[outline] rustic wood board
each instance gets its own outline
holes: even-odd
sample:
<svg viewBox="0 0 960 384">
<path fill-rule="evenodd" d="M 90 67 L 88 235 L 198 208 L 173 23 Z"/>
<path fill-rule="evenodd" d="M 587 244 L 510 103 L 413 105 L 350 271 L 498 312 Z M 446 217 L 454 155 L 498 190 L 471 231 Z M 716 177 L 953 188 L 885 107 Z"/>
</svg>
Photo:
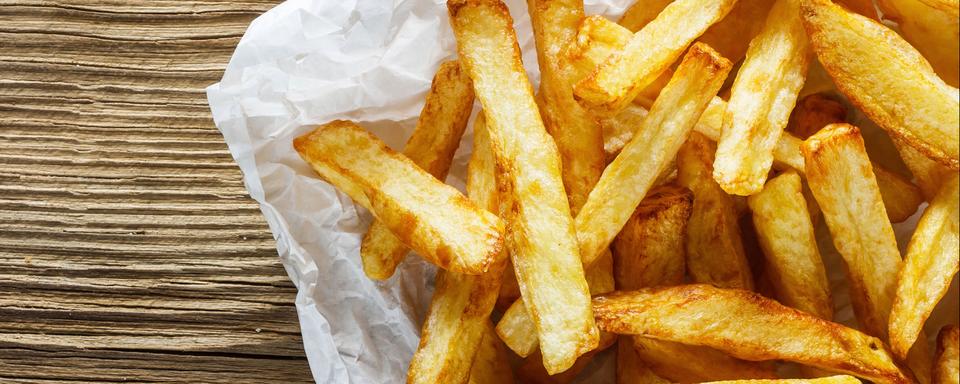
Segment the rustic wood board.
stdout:
<svg viewBox="0 0 960 384">
<path fill-rule="evenodd" d="M 255 203 L 248 197 L 239 172 L 211 118 L 203 88 L 219 80 L 233 50 L 251 20 L 279 2 L 262 0 L 218 1 L 54 1 L 0 0 L 0 382 L 113 381 L 140 382 L 310 382 L 294 304 L 295 292 L 276 256 L 275 243 Z"/>
</svg>

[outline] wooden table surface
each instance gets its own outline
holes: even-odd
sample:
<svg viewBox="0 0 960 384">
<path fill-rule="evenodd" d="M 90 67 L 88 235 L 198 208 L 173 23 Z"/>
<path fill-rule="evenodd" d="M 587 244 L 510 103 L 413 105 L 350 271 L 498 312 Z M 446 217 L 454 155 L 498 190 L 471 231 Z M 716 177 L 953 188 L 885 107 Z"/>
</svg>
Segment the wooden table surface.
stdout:
<svg viewBox="0 0 960 384">
<path fill-rule="evenodd" d="M 310 382 L 294 305 L 295 291 L 279 262 L 272 237 L 255 203 L 247 196 L 239 172 L 211 118 L 203 88 L 219 80 L 231 54 L 250 21 L 279 1 L 75 0 L 66 1 L 0 0 L 0 382 L 96 381 L 265 382 Z"/>
</svg>

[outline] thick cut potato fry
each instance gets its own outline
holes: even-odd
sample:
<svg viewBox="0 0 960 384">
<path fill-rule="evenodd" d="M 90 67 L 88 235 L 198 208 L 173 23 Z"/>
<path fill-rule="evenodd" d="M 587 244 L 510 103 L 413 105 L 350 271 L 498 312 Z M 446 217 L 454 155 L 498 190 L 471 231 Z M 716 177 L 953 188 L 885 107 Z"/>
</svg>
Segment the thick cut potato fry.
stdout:
<svg viewBox="0 0 960 384">
<path fill-rule="evenodd" d="M 918 186 L 922 192 L 924 197 L 927 201 L 932 201 L 939 190 L 942 183 L 956 173 L 939 163 L 930 159 L 909 145 L 899 140 L 894 139 L 894 143 L 903 161 L 916 180 Z"/>
<path fill-rule="evenodd" d="M 478 351 L 472 365 L 470 372 L 469 384 L 509 384 L 514 383 L 513 371 L 507 359 L 506 352 L 501 342 L 494 331 L 492 324 L 488 322 Z"/>
<path fill-rule="evenodd" d="M 473 362 L 487 330 L 490 326 L 489 315 L 496 301 L 506 259 L 506 255 L 500 255 L 487 272 L 481 275 L 465 275 L 442 270 L 438 272 L 435 292 L 422 328 L 419 347 L 409 365 L 407 383 L 433 383 L 437 382 L 464 383 L 469 379 Z M 471 200 L 481 207 L 491 212 L 500 212 L 496 186 L 496 166 L 482 114 L 478 118 L 479 123 L 475 125 L 474 146 L 467 172 L 467 191 Z"/>
<path fill-rule="evenodd" d="M 720 57 L 706 45 L 694 44 L 681 63 L 670 82 L 663 90 L 634 137 L 606 169 L 576 219 L 576 227 L 579 238 L 581 256 L 585 265 L 590 265 L 607 247 L 629 218 L 653 183 L 674 156 L 710 100 L 722 84 L 731 66 L 730 62 Z"/>
<path fill-rule="evenodd" d="M 852 11 L 869 18 L 877 20 L 879 19 L 879 15 L 874 4 L 874 0 L 838 0 L 837 3 L 841 4 Z"/>
<path fill-rule="evenodd" d="M 807 312 L 826 320 L 833 320 L 833 308 L 830 289 L 822 259 L 817 246 L 814 230 L 802 191 L 801 179 L 795 172 L 790 171 L 767 181 L 762 191 L 748 198 L 748 203 L 753 214 L 752 217 L 760 245 L 766 258 L 767 270 L 778 297 L 785 305 Z"/>
<path fill-rule="evenodd" d="M 716 147 L 709 139 L 698 133 L 693 133 L 681 148 L 678 154 L 678 183 L 692 191 L 694 196 L 693 206 L 687 230 L 687 268 L 693 282 L 708 283 L 727 288 L 753 289 L 753 279 L 743 247 L 737 215 L 732 196 L 726 194 L 712 177 L 713 155 Z"/>
<path fill-rule="evenodd" d="M 623 148 L 632 138 L 637 130 L 642 124 L 643 119 L 648 115 L 648 109 L 636 104 L 631 104 L 613 118 L 604 118 L 600 120 L 604 136 L 604 151 L 608 163 L 613 161 Z"/>
<path fill-rule="evenodd" d="M 802 0 L 801 7 L 804 23 L 814 51 L 840 90 L 869 117 L 894 137 L 899 138 L 925 155 L 955 170 L 960 169 L 960 132 L 957 128 L 960 124 L 960 91 L 944 83 L 931 68 L 929 64 L 917 51 L 890 29 L 868 18 L 849 12 L 827 0 Z"/>
<path fill-rule="evenodd" d="M 761 30 L 774 1 L 768 0 L 739 0 L 724 18 L 706 30 L 698 40 L 711 46 L 731 62 L 736 63 L 743 59 L 747 53 L 750 42 Z"/>
<path fill-rule="evenodd" d="M 440 180 L 445 178 L 464 131 L 473 106 L 474 94 L 470 79 L 455 60 L 441 64 L 434 78 L 424 106 L 414 131 L 403 150 L 403 154 L 424 170 Z M 387 279 L 392 276 L 397 266 L 410 250 L 387 229 L 385 225 L 375 220 L 361 242 L 360 253 L 364 270 L 368 277 L 379 280 Z"/>
<path fill-rule="evenodd" d="M 683 281 L 685 273 L 685 259 L 684 240 L 693 202 L 693 195 L 689 190 L 673 185 L 666 185 L 651 190 L 640 204 L 618 235 L 611 248 L 614 254 L 614 266 L 616 286 L 618 290 L 634 290 L 643 287 L 678 284 Z"/>
<path fill-rule="evenodd" d="M 628 29 L 632 32 L 636 32 L 640 30 L 656 18 L 673 0 L 645 0 L 634 2 L 624 13 L 618 22 L 622 26 Z"/>
<path fill-rule="evenodd" d="M 814 134 L 828 124 L 844 122 L 846 120 L 847 110 L 844 105 L 823 93 L 814 93 L 801 98 L 793 111 L 787 131 L 793 134 L 798 138 L 805 139 Z"/>
<path fill-rule="evenodd" d="M 591 75 L 577 83 L 574 89 L 576 95 L 581 102 L 593 108 L 603 115 L 612 116 L 627 106 L 646 86 L 652 82 L 676 60 L 690 43 L 711 25 L 723 18 L 736 2 L 735 0 L 678 0 L 667 6 L 654 20 L 634 35 L 626 45 L 606 59 Z"/>
<path fill-rule="evenodd" d="M 531 334 L 530 330 L 535 329 L 535 325 L 528 313 L 523 300 L 517 300 L 504 312 L 503 316 L 496 326 L 496 331 L 498 335 L 508 348 L 521 357 L 527 357 L 537 350 L 539 344 L 539 340 L 535 334 Z"/>
<path fill-rule="evenodd" d="M 956 0 L 919 0 L 923 3 L 929 6 L 951 14 L 954 18 L 960 16 L 960 1 Z"/>
<path fill-rule="evenodd" d="M 883 11 L 885 19 L 891 19 L 896 22 L 903 37 L 925 57 L 940 77 L 948 84 L 956 88 L 960 79 L 960 19 L 958 19 L 955 0 L 952 9 L 943 9 L 927 3 L 934 1 L 928 0 L 878 0 L 878 4 Z"/>
<path fill-rule="evenodd" d="M 739 358 L 751 360 L 786 360 L 853 375 L 883 383 L 912 383 L 911 379 L 898 368 L 881 340 L 852 329 L 779 304 L 774 301 L 748 291 L 717 288 L 709 285 L 688 285 L 674 287 L 644 289 L 639 291 L 615 293 L 594 298 L 594 310 L 599 327 L 615 333 L 640 335 L 666 340 L 713 347 Z"/>
<path fill-rule="evenodd" d="M 590 309 L 588 288 L 579 258 L 573 222 L 561 179 L 561 165 L 557 147 L 547 133 L 540 118 L 529 81 L 522 66 L 512 19 L 505 5 L 497 0 L 459 0 L 447 2 L 450 19 L 457 41 L 461 63 L 473 81 L 477 97 L 483 106 L 491 141 L 505 188 L 509 190 L 508 231 L 507 242 L 527 312 L 535 324 L 546 369 L 551 374 L 564 371 L 572 365 L 580 355 L 595 348 L 599 337 Z"/>
<path fill-rule="evenodd" d="M 904 177 L 881 166 L 876 163 L 872 163 L 873 171 L 875 175 L 889 220 L 894 223 L 903 222 L 913 215 L 924 201 L 924 197 L 921 189 Z"/>
<path fill-rule="evenodd" d="M 761 189 L 773 163 L 773 150 L 785 128 L 805 80 L 808 63 L 808 44 L 799 13 L 799 0 L 776 0 L 761 31 L 752 41 L 732 87 L 730 97 L 725 114 L 721 137 L 718 143 L 713 174 L 719 185 L 728 193 L 745 196 L 752 195 Z"/>
<path fill-rule="evenodd" d="M 770 379 L 777 378 L 773 364 L 766 362 L 747 361 L 735 358 L 727 354 L 710 347 L 694 345 L 689 345 L 639 336 L 634 336 L 633 341 L 636 352 L 641 360 L 656 374 L 677 383 L 695 383 L 714 380 L 722 380 L 743 378 L 748 379 Z"/>
<path fill-rule="evenodd" d="M 949 325 L 940 330 L 938 337 L 935 365 L 933 371 L 933 384 L 955 384 L 960 383 L 960 328 L 956 325 Z"/>
<path fill-rule="evenodd" d="M 404 156 L 391 150 L 381 141 L 355 124 L 347 121 L 333 121 L 295 139 L 293 145 L 302 158 L 323 178 L 348 195 L 358 204 L 366 208 L 405 244 L 429 261 L 441 267 L 458 273 L 479 274 L 487 271 L 501 250 L 503 242 L 504 224 L 497 216 L 475 205 L 453 187 L 445 185 Z"/>
<path fill-rule="evenodd" d="M 759 380 L 741 380 L 719 381 L 711 382 L 708 384 L 860 384 L 861 381 L 852 376 L 844 375 L 837 375 L 835 376 L 824 377 L 812 379 L 781 379 Z"/>
<path fill-rule="evenodd" d="M 620 336 L 618 342 L 616 369 L 616 384 L 667 384 L 672 382 L 657 375 L 651 371 L 639 357 L 633 345 L 632 337 L 628 336 Z"/>
<path fill-rule="evenodd" d="M 909 243 L 904 265 L 900 271 L 895 299 L 890 317 L 890 345 L 895 354 L 904 358 L 920 333 L 924 323 L 936 305 L 945 294 L 960 266 L 960 204 L 960 179 L 955 175 L 944 184 L 939 192 L 924 212 Z"/>
</svg>

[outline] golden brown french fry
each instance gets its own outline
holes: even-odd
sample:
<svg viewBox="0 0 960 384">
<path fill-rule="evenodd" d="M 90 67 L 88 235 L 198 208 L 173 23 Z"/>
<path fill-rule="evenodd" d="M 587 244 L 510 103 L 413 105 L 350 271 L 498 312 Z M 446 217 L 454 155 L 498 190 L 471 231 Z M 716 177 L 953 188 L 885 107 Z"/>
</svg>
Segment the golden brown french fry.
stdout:
<svg viewBox="0 0 960 384">
<path fill-rule="evenodd" d="M 407 383 L 433 383 L 441 381 L 456 383 L 463 383 L 469 379 L 473 362 L 486 331 L 490 326 L 489 315 L 495 304 L 507 255 L 501 254 L 486 273 L 479 275 L 467 275 L 444 271 L 438 271 L 435 291 L 421 331 L 420 343 L 408 370 Z M 482 113 L 475 124 L 474 147 L 467 171 L 467 191 L 471 200 L 480 207 L 492 212 L 500 212 L 496 186 L 496 165 Z"/>
<path fill-rule="evenodd" d="M 747 361 L 735 358 L 727 354 L 710 347 L 695 345 L 689 345 L 639 336 L 634 336 L 633 341 L 636 352 L 641 360 L 655 373 L 660 376 L 677 383 L 694 383 L 715 380 L 720 380 L 744 378 L 749 379 L 770 379 L 777 378 L 773 364 L 766 362 Z"/>
<path fill-rule="evenodd" d="M 507 265 L 503 272 L 503 276 L 501 280 L 501 286 L 497 301 L 496 308 L 501 311 L 506 311 L 509 306 L 515 301 L 520 299 L 520 293 L 519 286 L 512 263 L 508 260 Z"/>
<path fill-rule="evenodd" d="M 694 282 L 715 284 L 719 287 L 753 289 L 753 279 L 743 247 L 740 230 L 732 197 L 724 192 L 712 177 L 713 155 L 716 147 L 707 137 L 695 132 L 688 139 L 678 152 L 678 183 L 692 191 L 694 196 L 693 206 L 687 230 L 687 268 Z"/>
<path fill-rule="evenodd" d="M 909 243 L 904 265 L 899 274 L 896 296 L 891 313 L 889 327 L 891 348 L 896 355 L 904 358 L 920 333 L 924 323 L 936 305 L 945 294 L 960 266 L 960 204 L 960 180 L 956 174 L 951 179 L 945 182 L 936 196 L 925 210 Z"/>
<path fill-rule="evenodd" d="M 834 244 L 845 262 L 850 288 L 851 301 L 859 324 L 869 333 L 887 340 L 890 310 L 895 296 L 897 275 L 902 263 L 893 230 L 886 216 L 879 189 L 858 128 L 847 124 L 831 124 L 806 140 L 801 148 L 806 160 L 806 172 L 808 184 L 818 203 L 832 235 Z M 922 382 L 930 362 L 924 340 L 919 340 L 906 361 Z"/>
<path fill-rule="evenodd" d="M 810 379 L 781 379 L 759 380 L 741 380 L 719 381 L 711 382 L 708 384 L 860 384 L 861 381 L 852 376 L 844 375 L 833 376 Z"/>
<path fill-rule="evenodd" d="M 706 30 L 698 40 L 709 45 L 730 61 L 736 63 L 743 59 L 747 52 L 751 40 L 760 33 L 769 12 L 774 2 L 769 0 L 738 0 L 732 9 L 727 13 L 725 17 Z"/>
<path fill-rule="evenodd" d="M 825 268 L 817 246 L 815 233 L 803 195 L 801 179 L 795 172 L 790 171 L 767 181 L 762 191 L 748 198 L 748 202 L 750 207 L 759 242 L 767 261 L 766 265 L 778 297 L 783 304 L 812 314 L 826 320 L 833 320 L 833 305 Z"/>
<path fill-rule="evenodd" d="M 852 329 L 779 304 L 774 301 L 748 291 L 718 288 L 708 285 L 700 284 L 661 288 L 650 288 L 632 292 L 620 292 L 594 298 L 594 313 L 601 328 L 615 333 L 641 335 L 659 339 L 712 347 L 742 359 L 755 360 L 784 360 L 849 374 L 882 383 L 912 383 L 911 379 L 898 368 L 881 340 Z M 742 330 L 745 324 L 750 327 L 749 333 Z"/>
<path fill-rule="evenodd" d="M 960 82 L 960 19 L 958 19 L 956 0 L 952 0 L 953 6 L 939 6 L 931 4 L 942 0 L 878 0 L 879 7 L 883 10 L 884 18 L 891 19 L 897 23 L 902 36 L 926 58 L 937 73 L 947 83 L 956 88 Z"/>
<path fill-rule="evenodd" d="M 912 147 L 894 138 L 894 143 L 903 161 L 916 180 L 917 186 L 919 187 L 927 201 L 931 201 L 939 190 L 941 185 L 950 175 L 956 173 L 936 161 L 930 159 Z"/>
<path fill-rule="evenodd" d="M 673 0 L 645 0 L 634 2 L 624 13 L 618 22 L 622 26 L 628 29 L 632 32 L 636 32 L 640 30 L 657 17 Z"/>
<path fill-rule="evenodd" d="M 878 20 L 879 16 L 873 0 L 838 0 L 837 2 L 854 12 L 872 19 Z"/>
<path fill-rule="evenodd" d="M 929 6 L 951 14 L 954 18 L 960 16 L 960 1 L 956 0 L 919 0 L 923 3 Z"/>
<path fill-rule="evenodd" d="M 403 154 L 424 170 L 440 180 L 445 178 L 464 131 L 473 106 L 474 94 L 470 79 L 456 61 L 448 61 L 441 64 L 434 78 L 416 127 L 403 150 Z M 375 220 L 371 225 L 361 244 L 360 253 L 364 271 L 369 278 L 380 280 L 386 279 L 392 276 L 397 266 L 410 250 L 387 229 L 385 225 Z"/>
<path fill-rule="evenodd" d="M 492 324 L 488 322 L 486 326 L 480 346 L 470 370 L 469 384 L 509 384 L 514 383 L 513 371 L 507 359 L 506 352 L 501 342 L 494 331 Z"/>
<path fill-rule="evenodd" d="M 679 57 L 690 43 L 711 25 L 723 18 L 736 2 L 735 0 L 679 0 L 670 4 L 652 21 L 630 39 L 624 47 L 611 55 L 589 76 L 576 84 L 574 90 L 576 95 L 581 102 L 607 116 L 614 115 L 625 107 L 649 84 L 653 81 Z"/>
<path fill-rule="evenodd" d="M 605 171 L 575 220 L 580 244 L 580 253 L 585 265 L 590 265 L 607 247 L 629 218 L 653 183 L 664 170 L 676 153 L 709 101 L 718 90 L 732 65 L 704 44 L 694 44 L 684 58 L 670 82 L 660 94 L 637 133 Z"/>
<path fill-rule="evenodd" d="M 893 136 L 902 140 L 927 156 L 955 170 L 960 169 L 960 132 L 957 128 L 960 124 L 960 91 L 943 82 L 919 53 L 889 28 L 865 17 L 852 13 L 826 0 L 802 0 L 801 8 L 805 26 L 814 50 L 840 90 L 871 119 Z"/>
<path fill-rule="evenodd" d="M 539 338 L 531 334 L 530 330 L 536 327 L 532 319 L 527 312 L 526 307 L 523 300 L 517 300 L 505 311 L 501 319 L 496 326 L 496 331 L 498 335 L 508 348 L 521 357 L 527 357 L 537 350 L 539 343 Z"/>
<path fill-rule="evenodd" d="M 773 150 L 788 122 L 799 92 L 804 83 L 808 64 L 808 44 L 799 13 L 799 0 L 776 0 L 760 32 L 752 41 L 732 87 L 713 167 L 713 176 L 726 193 L 747 196 L 756 193 L 762 188 L 773 162 Z"/>
<path fill-rule="evenodd" d="M 352 122 L 333 121 L 295 139 L 293 145 L 302 158 L 323 178 L 348 195 L 358 204 L 366 208 L 405 244 L 429 261 L 445 269 L 464 274 L 479 274 L 485 272 L 495 260 L 503 245 L 504 223 L 493 214 L 475 205 L 453 187 L 445 185 L 404 156 L 391 150 L 377 138 Z"/>
<path fill-rule="evenodd" d="M 600 121 L 604 136 L 604 151 L 608 163 L 615 159 L 622 149 L 632 138 L 637 130 L 642 124 L 643 119 L 647 116 L 649 110 L 639 105 L 635 104 L 631 104 L 613 118 L 603 118 Z"/>
<path fill-rule="evenodd" d="M 618 235 L 611 248 L 614 254 L 614 266 L 616 286 L 618 290 L 634 290 L 643 287 L 678 284 L 683 281 L 685 273 L 685 260 L 684 239 L 693 201 L 692 193 L 688 189 L 672 185 L 664 185 L 650 191 L 638 207 Z"/>
<path fill-rule="evenodd" d="M 618 341 L 616 373 L 616 384 L 667 384 L 671 382 L 661 377 L 652 372 L 639 357 L 633 345 L 632 337 L 628 336 L 620 336 Z"/>
<path fill-rule="evenodd" d="M 824 93 L 814 93 L 801 98 L 797 103 L 792 115 L 787 130 L 798 138 L 805 139 L 819 131 L 820 129 L 829 124 L 843 122 L 846 120 L 847 110 L 845 106 Z"/>
<path fill-rule="evenodd" d="M 904 177 L 881 166 L 876 163 L 872 163 L 873 169 L 889 220 L 894 223 L 902 222 L 906 220 L 914 214 L 924 199 L 921 189 Z"/>
<path fill-rule="evenodd" d="M 540 118 L 529 81 L 521 64 L 519 50 L 508 9 L 502 2 L 494 0 L 456 0 L 447 3 L 451 22 L 457 41 L 460 60 L 473 81 L 477 97 L 483 106 L 492 145 L 511 203 L 507 220 L 510 227 L 507 242 L 527 312 L 536 326 L 545 367 L 549 373 L 562 372 L 571 366 L 578 356 L 597 347 L 599 334 L 591 314 L 588 288 L 578 254 L 573 222 L 561 179 L 560 158 L 556 146 L 546 131 Z"/>
<path fill-rule="evenodd" d="M 955 384 L 960 383 L 960 328 L 956 325 L 948 325 L 941 329 L 938 336 L 937 350 L 935 364 L 933 371 L 933 384 Z"/>
</svg>

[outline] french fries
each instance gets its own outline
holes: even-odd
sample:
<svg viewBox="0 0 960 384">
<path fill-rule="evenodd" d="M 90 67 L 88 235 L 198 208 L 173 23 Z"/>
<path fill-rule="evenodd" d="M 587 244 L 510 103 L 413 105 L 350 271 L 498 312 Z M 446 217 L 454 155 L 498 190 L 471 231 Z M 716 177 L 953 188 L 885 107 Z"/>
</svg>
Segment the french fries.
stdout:
<svg viewBox="0 0 960 384">
<path fill-rule="evenodd" d="M 651 371 L 639 357 L 633 346 L 632 338 L 628 336 L 621 336 L 618 342 L 616 369 L 616 384 L 669 384 L 670 381 L 662 378 Z"/>
<path fill-rule="evenodd" d="M 724 192 L 712 177 L 713 154 L 716 148 L 710 140 L 698 133 L 693 133 L 681 148 L 678 154 L 678 183 L 692 191 L 694 196 L 693 208 L 687 230 L 687 268 L 693 282 L 708 283 L 722 287 L 752 290 L 755 285 L 743 247 L 736 211 L 732 197 Z"/>
<path fill-rule="evenodd" d="M 465 274 L 479 274 L 487 271 L 502 248 L 504 224 L 497 216 L 475 205 L 454 188 L 444 184 L 402 155 L 391 150 L 378 139 L 355 124 L 344 121 L 335 121 L 321 126 L 309 133 L 295 139 L 293 145 L 302 158 L 312 166 L 316 173 L 352 198 L 356 203 L 366 208 L 405 244 L 429 261 L 447 270 Z"/>
<path fill-rule="evenodd" d="M 922 153 L 955 171 L 959 169 L 960 133 L 957 128 L 960 123 L 960 91 L 944 83 L 920 54 L 894 32 L 877 22 L 845 10 L 827 0 L 802 0 L 801 6 L 804 23 L 814 50 L 840 90 L 869 117 L 894 137 L 898 138 Z"/>
<path fill-rule="evenodd" d="M 933 384 L 955 384 L 960 382 L 960 328 L 956 325 L 950 325 L 945 327 L 939 332 L 938 339 L 936 357 L 933 373 Z"/>
<path fill-rule="evenodd" d="M 449 61 L 441 64 L 434 78 L 423 109 L 414 131 L 403 150 L 403 154 L 424 170 L 440 180 L 445 178 L 464 131 L 473 106 L 474 92 L 469 78 L 456 61 Z M 392 276 L 397 266 L 410 250 L 379 221 L 373 221 L 361 244 L 360 253 L 364 271 L 369 278 L 383 280 Z"/>
<path fill-rule="evenodd" d="M 637 133 L 605 171 L 575 220 L 580 246 L 581 257 L 585 265 L 590 265 L 607 247 L 629 218 L 653 183 L 676 153 L 709 101 L 721 86 L 730 68 L 731 64 L 705 45 L 695 44 L 688 52 L 671 80 L 660 94 Z"/>
<path fill-rule="evenodd" d="M 645 0 L 634 2 L 624 13 L 618 22 L 622 26 L 628 29 L 632 32 L 636 32 L 640 30 L 657 17 L 663 10 L 667 6 L 674 0 Z"/>
<path fill-rule="evenodd" d="M 410 364 L 408 371 L 407 383 L 434 383 L 440 381 L 463 383 L 470 378 L 473 361 L 490 326 L 489 315 L 496 301 L 506 256 L 501 254 L 487 272 L 481 275 L 466 275 L 445 271 L 438 271 L 435 290 L 426 319 L 423 324 L 419 346 Z M 478 118 L 479 124 L 475 123 L 474 146 L 467 172 L 467 192 L 473 202 L 490 212 L 500 212 L 496 186 L 496 166 L 482 114 Z"/>
<path fill-rule="evenodd" d="M 878 5 L 883 10 L 884 18 L 891 19 L 896 22 L 903 37 L 927 59 L 940 78 L 953 87 L 957 87 L 960 82 L 960 21 L 958 17 L 956 0 L 950 0 L 953 6 L 942 4 L 944 0 L 878 0 Z"/>
<path fill-rule="evenodd" d="M 844 326 L 826 321 L 800 311 L 780 305 L 774 301 L 747 291 L 716 288 L 708 285 L 687 285 L 674 287 L 644 289 L 632 292 L 620 292 L 594 298 L 594 311 L 599 327 L 614 333 L 641 335 L 658 339 L 712 347 L 742 359 L 753 360 L 784 360 L 849 374 L 881 383 L 913 383 L 911 379 L 897 367 L 881 340 Z M 743 331 L 744 324 L 749 324 L 750 331 Z"/>
<path fill-rule="evenodd" d="M 897 288 L 889 322 L 890 346 L 895 354 L 904 359 L 920 332 L 925 321 L 936 305 L 945 294 L 960 266 L 960 204 L 960 179 L 955 175 L 944 183 L 937 195 L 925 210 L 909 243 L 904 265 L 900 271 Z"/>
<path fill-rule="evenodd" d="M 747 52 L 751 41 L 761 30 L 774 1 L 766 0 L 738 0 L 732 9 L 719 21 L 708 28 L 698 40 L 711 46 L 731 62 L 736 63 L 743 59 Z"/>
<path fill-rule="evenodd" d="M 811 379 L 782 379 L 760 380 L 742 380 L 720 381 L 711 382 L 710 384 L 859 384 L 861 381 L 851 376 L 845 375 L 838 375 Z"/>
<path fill-rule="evenodd" d="M 762 191 L 747 198 L 750 207 L 759 242 L 767 261 L 766 265 L 778 297 L 785 305 L 810 313 L 822 319 L 829 320 L 833 319 L 833 304 L 825 268 L 818 249 L 813 227 L 803 195 L 800 177 L 791 171 L 768 180 Z"/>
<path fill-rule="evenodd" d="M 894 223 L 903 222 L 913 215 L 924 201 L 924 197 L 921 189 L 905 178 L 873 162 L 872 168 L 875 175 L 882 199 L 890 221 Z"/>
<path fill-rule="evenodd" d="M 694 383 L 715 380 L 738 379 L 772 379 L 777 377 L 773 365 L 766 362 L 747 361 L 735 358 L 725 353 L 709 347 L 696 345 L 688 345 L 677 342 L 660 340 L 641 336 L 633 336 L 633 346 L 639 358 L 657 375 L 677 383 Z"/>
<path fill-rule="evenodd" d="M 575 95 L 583 104 L 592 108 L 602 115 L 613 115 L 621 110 L 676 60 L 690 43 L 711 25 L 723 18 L 736 2 L 735 0 L 678 0 L 667 6 L 656 18 L 635 34 L 625 46 L 606 59 L 591 75 L 577 83 L 574 88 Z"/>
<path fill-rule="evenodd" d="M 470 371 L 469 384 L 510 384 L 514 382 L 513 372 L 507 359 L 506 353 L 501 342 L 494 331 L 492 325 L 488 322 L 484 332 L 481 344 L 477 352 Z"/>
<path fill-rule="evenodd" d="M 940 10 L 948 13 L 956 17 L 960 16 L 960 1 L 956 0 L 919 0 L 923 3 L 929 6 Z"/>
<path fill-rule="evenodd" d="M 473 81 L 477 97 L 483 106 L 487 125 L 498 166 L 509 194 L 508 222 L 510 226 L 507 242 L 527 312 L 535 325 L 545 367 L 550 375 L 569 369 L 579 356 L 597 347 L 599 335 L 590 308 L 590 298 L 583 267 L 579 260 L 573 222 L 561 179 L 560 157 L 540 118 L 530 85 L 522 66 L 512 20 L 505 5 L 497 0 L 458 0 L 447 2 L 450 19 L 457 42 L 461 63 Z"/>
<path fill-rule="evenodd" d="M 799 14 L 799 0 L 776 0 L 761 31 L 752 41 L 732 87 L 713 167 L 713 177 L 727 193 L 745 196 L 752 195 L 761 189 L 773 163 L 773 150 L 786 126 L 800 90 L 804 84 L 808 63 L 807 40 Z"/>
<path fill-rule="evenodd" d="M 938 192 L 943 181 L 949 178 L 954 172 L 941 164 L 928 158 L 920 152 L 902 141 L 894 139 L 894 143 L 903 161 L 916 180 L 917 185 L 922 192 L 924 197 L 928 201 L 932 201 Z"/>
<path fill-rule="evenodd" d="M 800 139 L 805 139 L 814 134 L 828 124 L 844 122 L 846 120 L 847 110 L 841 103 L 822 93 L 814 93 L 801 98 L 794 109 L 787 131 L 793 134 Z"/>
<path fill-rule="evenodd" d="M 614 117 L 601 119 L 600 121 L 604 137 L 604 151 L 608 163 L 613 161 L 623 148 L 633 137 L 636 131 L 642 124 L 643 119 L 648 115 L 648 109 L 636 104 L 631 104 Z"/>
<path fill-rule="evenodd" d="M 685 274 L 685 260 L 684 239 L 693 201 L 692 193 L 688 190 L 674 185 L 666 185 L 651 190 L 637 208 L 614 241 L 611 248 L 614 254 L 614 265 L 616 288 L 620 290 L 634 290 L 643 287 L 678 284 L 682 282 Z"/>
</svg>

